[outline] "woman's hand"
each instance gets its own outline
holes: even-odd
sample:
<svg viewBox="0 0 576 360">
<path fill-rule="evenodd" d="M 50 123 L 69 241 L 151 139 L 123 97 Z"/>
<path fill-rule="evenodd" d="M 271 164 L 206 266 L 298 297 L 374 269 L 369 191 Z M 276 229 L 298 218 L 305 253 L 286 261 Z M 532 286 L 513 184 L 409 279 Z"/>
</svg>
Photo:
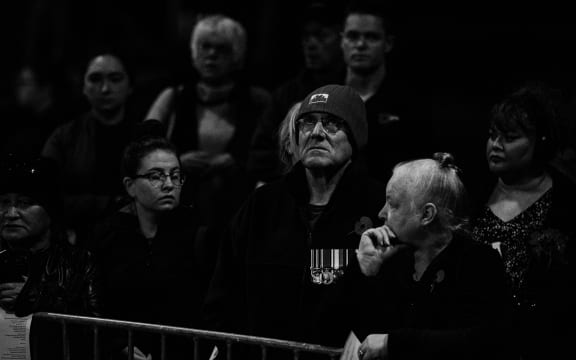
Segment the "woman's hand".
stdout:
<svg viewBox="0 0 576 360">
<path fill-rule="evenodd" d="M 395 237 L 394 233 L 385 225 L 380 227 L 366 230 L 362 235 L 360 240 L 359 247 L 356 251 L 357 257 L 362 273 L 367 276 L 374 276 L 379 273 L 380 268 L 384 262 L 396 253 L 397 253 L 402 246 L 392 246 L 391 239 Z"/>
<path fill-rule="evenodd" d="M 152 360 L 152 358 L 151 354 L 147 354 L 147 355 L 137 347 L 133 347 L 133 355 L 134 360 Z M 128 357 L 128 347 L 125 347 L 122 351 L 122 353 Z"/>
<path fill-rule="evenodd" d="M 388 334 L 371 334 L 363 341 L 358 350 L 358 354 L 359 360 L 382 359 L 388 359 Z"/>
<path fill-rule="evenodd" d="M 14 307 L 17 298 L 25 284 L 25 280 L 24 282 L 20 282 L 0 283 L 0 306 L 8 311 L 12 311 Z"/>
</svg>

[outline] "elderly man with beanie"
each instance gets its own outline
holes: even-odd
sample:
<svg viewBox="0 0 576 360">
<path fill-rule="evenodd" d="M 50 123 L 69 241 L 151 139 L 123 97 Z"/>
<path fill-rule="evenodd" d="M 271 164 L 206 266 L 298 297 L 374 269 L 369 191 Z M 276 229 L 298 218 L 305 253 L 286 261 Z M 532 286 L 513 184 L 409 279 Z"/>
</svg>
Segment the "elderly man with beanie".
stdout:
<svg viewBox="0 0 576 360">
<path fill-rule="evenodd" d="M 58 225 L 59 215 L 57 181 L 52 163 L 45 159 L 39 159 L 23 161 L 10 158 L 0 163 L 0 306 L 3 311 L 14 314 L 19 317 L 29 315 L 36 312 L 52 312 L 91 316 L 98 316 L 100 310 L 98 275 L 89 253 L 82 249 L 71 246 L 66 239 L 65 232 Z M 61 355 L 61 346 L 52 336 L 48 337 L 46 333 L 59 332 L 58 328 L 53 329 L 54 324 L 33 322 L 31 333 L 39 340 L 37 350 L 47 358 L 56 358 L 45 354 Z M 82 342 L 81 338 L 73 337 L 71 342 L 80 349 Z M 81 336 L 81 332 L 76 332 L 73 336 Z"/>
<path fill-rule="evenodd" d="M 367 125 L 364 104 L 358 94 L 350 86 L 328 85 L 314 90 L 303 101 L 294 123 L 292 143 L 297 163 L 287 175 L 256 190 L 244 204 L 230 225 L 222 244 L 217 267 L 207 299 L 205 312 L 209 326 L 217 330 L 240 332 L 253 335 L 338 346 L 342 346 L 349 331 L 348 320 L 354 309 L 333 307 L 334 295 L 346 280 L 347 269 L 356 261 L 354 251 L 364 230 L 376 223 L 378 210 L 384 203 L 385 186 L 364 176 L 357 166 L 357 154 L 367 141 Z"/>
</svg>

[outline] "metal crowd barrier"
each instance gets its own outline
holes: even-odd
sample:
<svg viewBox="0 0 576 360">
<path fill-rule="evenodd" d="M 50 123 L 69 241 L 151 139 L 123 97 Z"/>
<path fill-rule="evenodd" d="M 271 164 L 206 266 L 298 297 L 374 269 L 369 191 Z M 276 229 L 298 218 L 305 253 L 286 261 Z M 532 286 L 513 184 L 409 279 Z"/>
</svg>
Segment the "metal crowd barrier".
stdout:
<svg viewBox="0 0 576 360">
<path fill-rule="evenodd" d="M 226 345 L 226 360 L 232 360 L 232 344 L 244 344 L 260 346 L 262 360 L 267 360 L 267 354 L 269 348 L 291 351 L 294 360 L 298 360 L 301 354 L 316 354 L 328 359 L 334 360 L 340 357 L 342 349 L 328 347 L 312 344 L 268 338 L 196 329 L 159 325 L 108 319 L 50 313 L 36 313 L 32 318 L 44 321 L 57 322 L 61 324 L 63 342 L 62 359 L 70 360 L 70 346 L 68 328 L 68 324 L 77 324 L 92 327 L 93 355 L 94 360 L 100 360 L 99 347 L 100 336 L 99 332 L 100 328 L 122 329 L 127 331 L 128 359 L 134 360 L 133 345 L 133 337 L 135 332 L 141 332 L 156 333 L 160 335 L 160 360 L 167 360 L 166 341 L 167 336 L 182 336 L 191 338 L 194 347 L 193 359 L 200 360 L 199 353 L 199 339 L 223 341 Z"/>
</svg>

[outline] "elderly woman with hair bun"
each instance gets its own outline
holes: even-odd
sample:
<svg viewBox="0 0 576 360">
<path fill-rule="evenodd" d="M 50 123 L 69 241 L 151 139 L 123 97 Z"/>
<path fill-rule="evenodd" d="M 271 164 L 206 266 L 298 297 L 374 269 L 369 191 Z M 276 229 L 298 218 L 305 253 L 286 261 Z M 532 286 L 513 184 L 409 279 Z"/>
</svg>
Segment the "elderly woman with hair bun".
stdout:
<svg viewBox="0 0 576 360">
<path fill-rule="evenodd" d="M 491 359 L 507 356 L 509 351 L 502 339 L 508 325 L 506 318 L 510 305 L 502 262 L 495 250 L 472 240 L 467 231 L 466 191 L 451 156 L 445 153 L 436 153 L 433 159 L 420 159 L 396 165 L 386 190 L 386 202 L 380 213 L 385 225 L 364 231 L 357 253 L 361 277 L 352 291 L 361 295 L 356 305 L 361 311 L 355 331 L 361 341 L 357 352 L 360 359 Z"/>
<path fill-rule="evenodd" d="M 568 274 L 573 273 L 572 247 L 575 237 L 573 209 L 576 199 L 576 190 L 572 182 L 548 164 L 556 153 L 557 143 L 554 128 L 557 112 L 548 89 L 540 85 L 529 85 L 518 90 L 494 105 L 486 147 L 486 158 L 492 180 L 481 183 L 489 186 L 477 192 L 478 204 L 473 224 L 473 235 L 475 239 L 492 245 L 502 256 L 514 298 L 515 307 L 518 317 L 518 330 L 514 336 L 518 341 L 524 359 L 560 358 L 569 345 L 568 330 L 575 324 L 568 320 L 575 300 L 569 289 L 573 279 Z"/>
<path fill-rule="evenodd" d="M 192 31 L 190 43 L 191 56 L 194 72 L 192 77 L 177 85 L 166 89 L 160 94 L 148 112 L 146 119 L 160 122 L 163 126 L 163 134 L 176 145 L 181 154 L 180 158 L 184 171 L 190 176 L 187 186 L 190 190 L 184 200 L 194 202 L 210 223 L 224 224 L 254 187 L 254 183 L 247 174 L 246 165 L 252 135 L 257 123 L 271 111 L 271 96 L 266 90 L 251 85 L 246 80 L 243 68 L 246 51 L 247 36 L 244 28 L 238 21 L 223 15 L 209 15 L 199 19 Z"/>
</svg>

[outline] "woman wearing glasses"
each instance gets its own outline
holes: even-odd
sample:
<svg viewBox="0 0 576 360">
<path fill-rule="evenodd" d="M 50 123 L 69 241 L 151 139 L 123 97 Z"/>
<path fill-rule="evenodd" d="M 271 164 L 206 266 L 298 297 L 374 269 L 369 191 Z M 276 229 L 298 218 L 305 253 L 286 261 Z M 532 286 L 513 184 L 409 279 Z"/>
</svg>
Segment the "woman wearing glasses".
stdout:
<svg viewBox="0 0 576 360">
<path fill-rule="evenodd" d="M 95 253 L 104 273 L 104 300 L 107 311 L 104 316 L 124 320 L 187 327 L 198 327 L 197 317 L 209 275 L 208 255 L 201 243 L 199 234 L 203 228 L 199 224 L 197 213 L 191 208 L 180 205 L 180 196 L 185 180 L 178 155 L 173 145 L 163 138 L 147 137 L 138 140 L 128 145 L 123 156 L 124 186 L 131 201 L 97 228 L 94 241 Z M 135 354 L 145 358 L 147 354 L 154 353 L 160 341 L 155 338 L 148 342 L 145 338 L 136 338 Z M 121 350 L 126 344 L 125 339 L 116 337 L 111 350 Z"/>
</svg>

